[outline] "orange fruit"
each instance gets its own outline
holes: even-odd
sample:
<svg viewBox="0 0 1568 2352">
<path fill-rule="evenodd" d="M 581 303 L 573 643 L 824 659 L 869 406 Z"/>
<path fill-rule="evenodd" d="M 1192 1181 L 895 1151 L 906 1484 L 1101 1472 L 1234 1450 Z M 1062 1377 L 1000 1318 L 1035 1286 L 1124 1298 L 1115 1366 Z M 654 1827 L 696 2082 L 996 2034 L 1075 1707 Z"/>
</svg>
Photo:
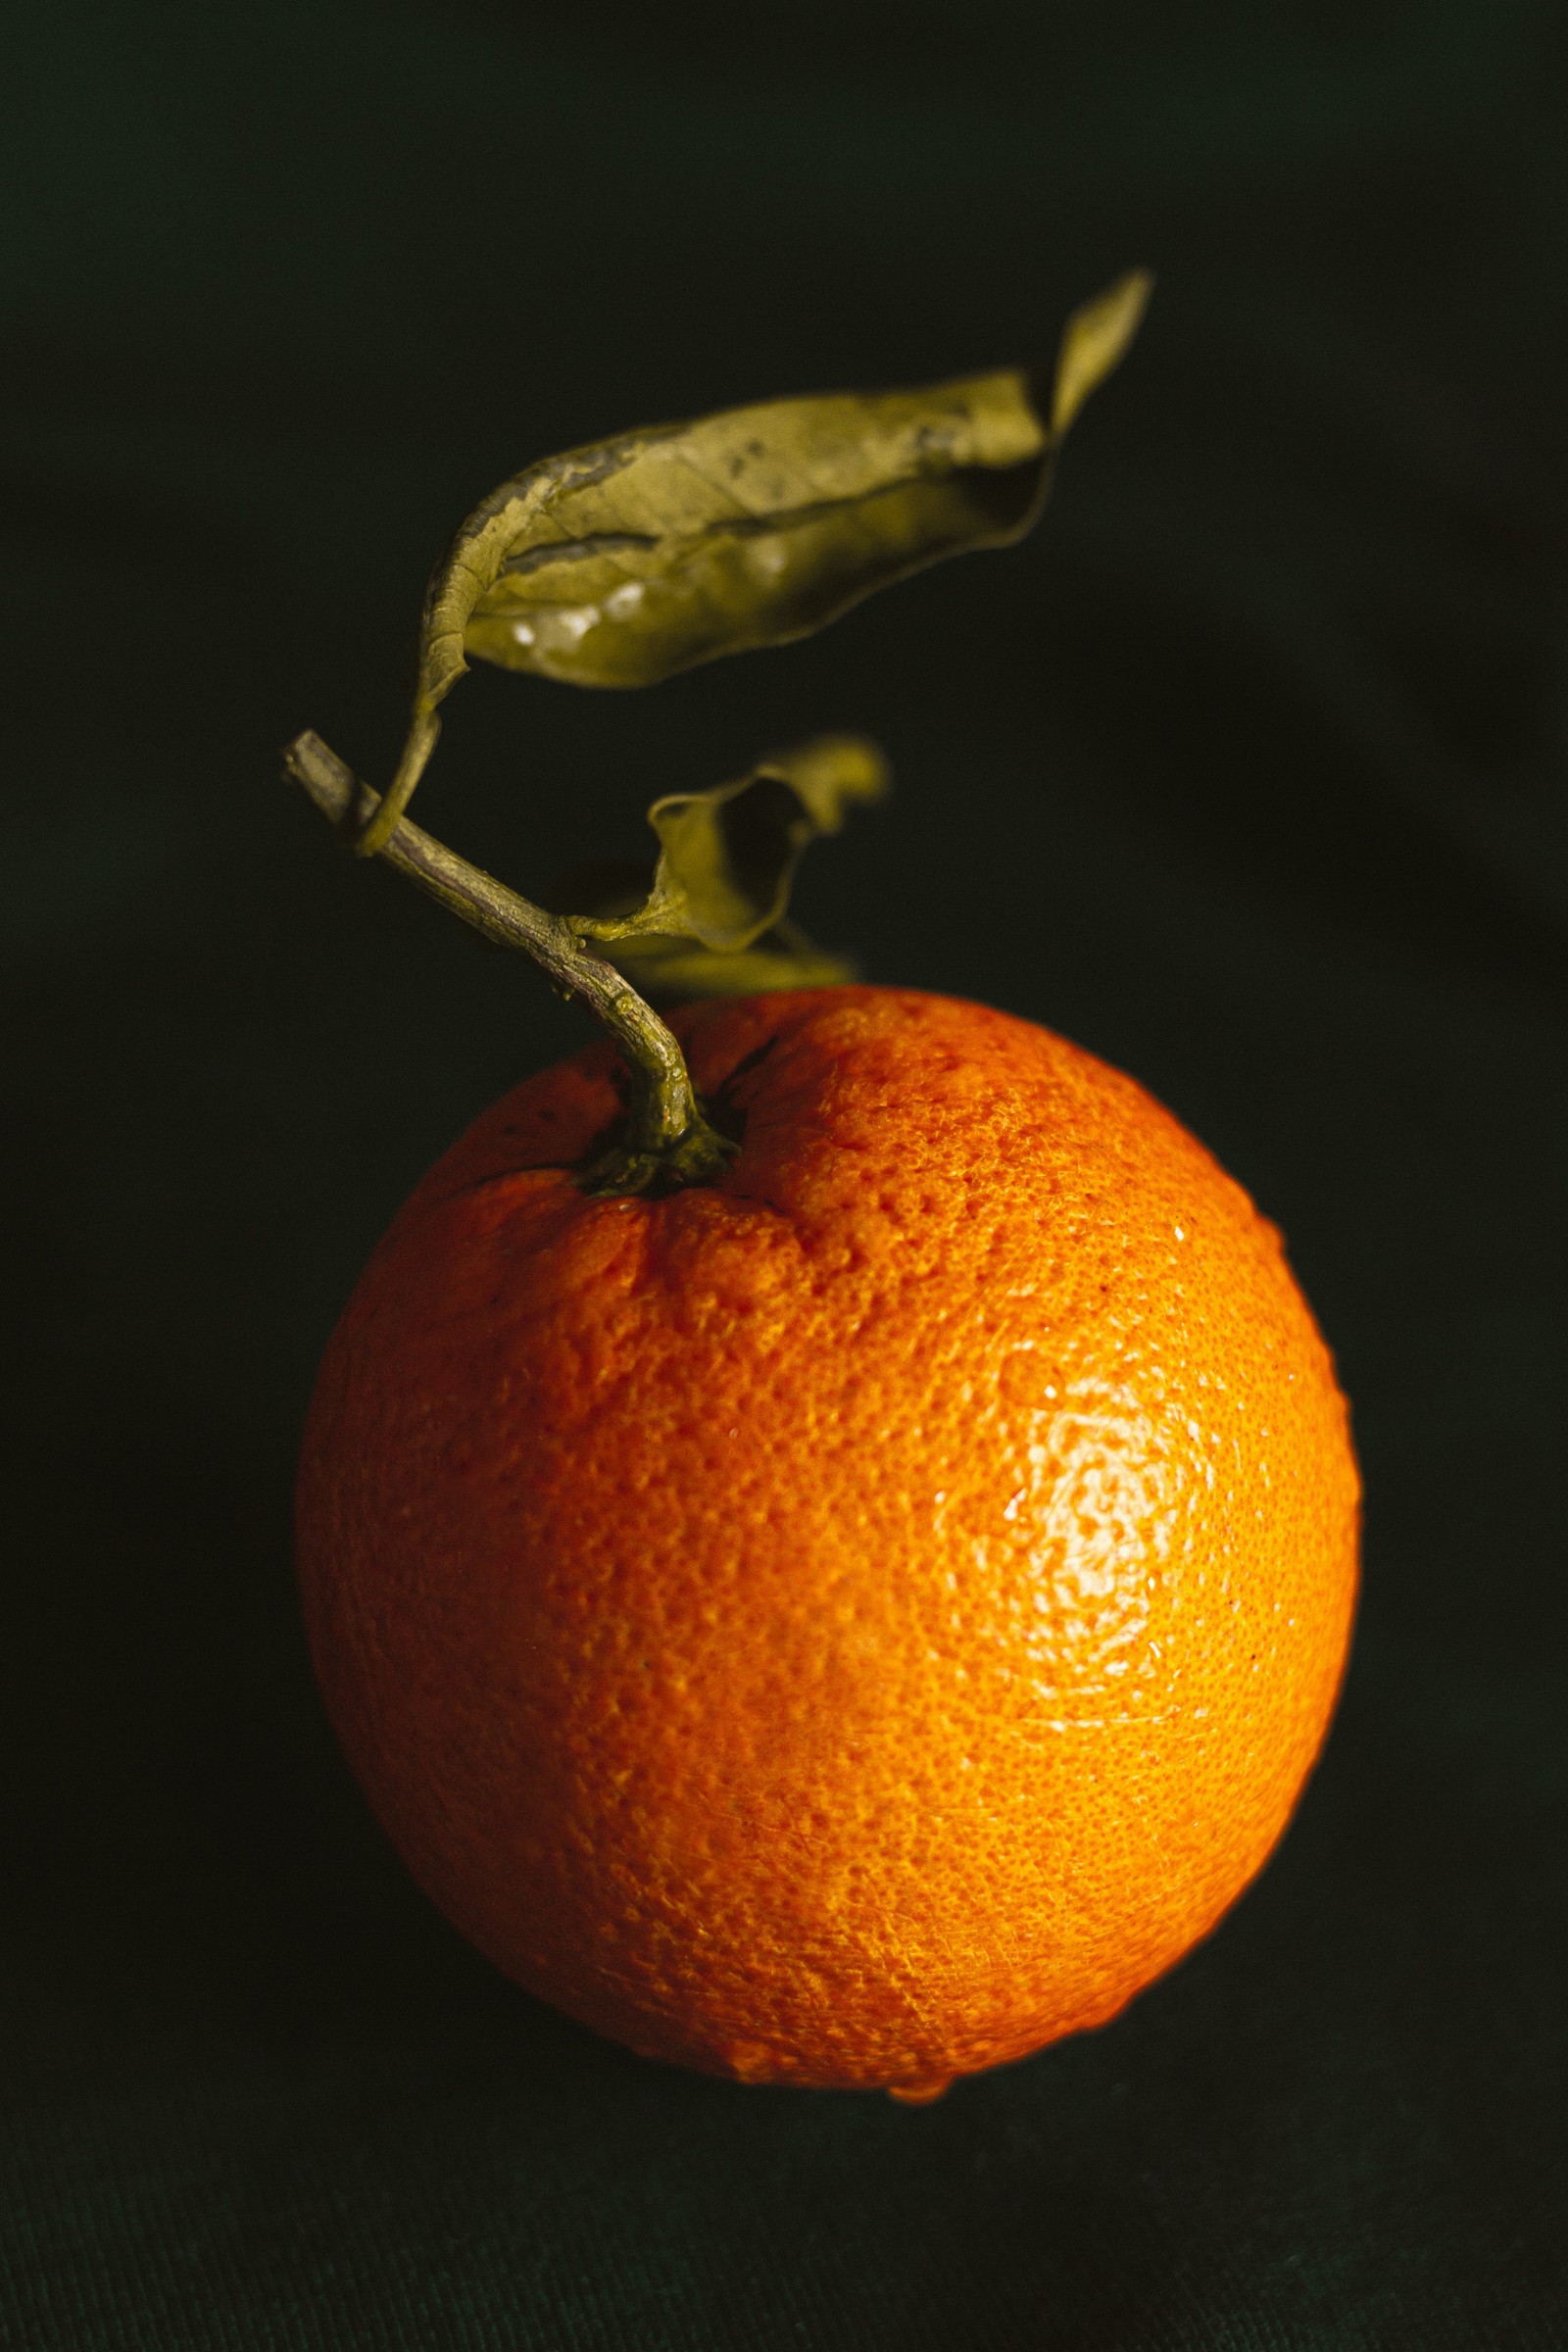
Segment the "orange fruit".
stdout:
<svg viewBox="0 0 1568 2352">
<path fill-rule="evenodd" d="M 299 1494 L 299 1561 L 314 1655 L 330 1711 L 372 1805 L 416 1877 L 468 1938 L 528 1989 L 641 2053 L 751 2082 L 887 2086 L 909 2098 L 1109 2018 L 1210 1930 L 1275 1846 L 1325 1734 L 1345 1660 L 1356 1581 L 1357 1475 L 1333 1366 L 1272 1229 L 1198 1142 L 1137 1085 L 1053 1033 L 973 1004 L 858 987 L 702 1004 L 674 1016 L 700 1090 L 743 1138 L 722 1180 L 657 1199 L 588 1199 L 572 1176 L 616 1117 L 616 1059 L 602 1046 L 529 1079 L 479 1120 L 423 1181 L 379 1247 L 327 1350 L 308 1424 Z"/>
</svg>

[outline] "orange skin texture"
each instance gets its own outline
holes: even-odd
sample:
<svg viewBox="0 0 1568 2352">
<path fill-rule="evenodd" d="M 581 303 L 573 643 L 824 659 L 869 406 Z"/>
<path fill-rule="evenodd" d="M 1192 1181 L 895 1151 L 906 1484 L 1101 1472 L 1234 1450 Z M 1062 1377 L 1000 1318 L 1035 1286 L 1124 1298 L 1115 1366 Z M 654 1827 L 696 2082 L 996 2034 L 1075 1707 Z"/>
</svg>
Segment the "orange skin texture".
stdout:
<svg viewBox="0 0 1568 2352">
<path fill-rule="evenodd" d="M 572 1176 L 617 1116 L 615 1055 L 600 1047 L 527 1080 L 479 1120 L 423 1181 L 378 1249 L 327 1349 L 308 1424 L 299 1491 L 299 1566 L 313 1652 L 329 1710 L 371 1803 L 415 1876 L 467 1937 L 528 1990 L 644 2054 L 753 2082 L 891 2087 L 908 2098 L 1107 2019 L 1204 1936 L 1275 1846 L 1324 1737 L 1344 1668 L 1356 1588 L 1358 1479 L 1334 1367 L 1271 1227 L 1197 1141 L 1132 1081 L 1048 1031 L 976 1004 L 859 987 L 730 1001 L 674 1015 L 698 1088 L 745 1130 L 739 1156 L 719 1183 L 650 1200 L 585 1198 Z"/>
</svg>

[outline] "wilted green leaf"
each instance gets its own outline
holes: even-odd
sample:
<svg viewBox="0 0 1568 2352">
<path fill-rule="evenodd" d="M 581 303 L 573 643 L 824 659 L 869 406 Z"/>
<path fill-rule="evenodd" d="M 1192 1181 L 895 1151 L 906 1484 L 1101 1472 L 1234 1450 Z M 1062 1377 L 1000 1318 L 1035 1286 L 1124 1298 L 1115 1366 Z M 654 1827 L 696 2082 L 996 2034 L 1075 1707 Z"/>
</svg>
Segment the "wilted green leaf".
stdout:
<svg viewBox="0 0 1568 2352">
<path fill-rule="evenodd" d="M 653 804 L 648 818 L 662 845 L 651 888 L 643 903 L 633 908 L 573 913 L 569 919 L 580 934 L 606 943 L 654 936 L 694 939 L 708 949 L 732 955 L 749 948 L 781 919 L 800 856 L 812 838 L 837 832 L 850 806 L 881 797 L 889 786 L 888 766 L 876 746 L 855 737 L 823 737 L 793 751 L 773 755 L 742 779 L 702 792 L 667 796 Z"/>
<path fill-rule="evenodd" d="M 593 940 L 645 993 L 658 997 L 749 993 L 773 988 L 836 984 L 854 975 L 849 963 L 818 949 L 784 912 L 799 858 L 811 839 L 838 831 L 851 807 L 882 797 L 890 783 L 888 765 L 876 746 L 859 737 L 828 736 L 769 757 L 743 778 L 706 792 L 666 796 L 651 806 L 648 819 L 662 842 L 657 866 L 607 861 L 567 878 L 549 900 L 581 938 Z"/>
<path fill-rule="evenodd" d="M 1041 509 L 1059 439 L 1089 392 L 1118 362 L 1137 328 L 1152 281 L 1135 271 L 1068 319 L 1043 417 L 1029 370 L 1002 369 L 914 390 L 777 400 L 624 435 L 543 461 L 502 485 L 464 523 L 426 594 L 414 715 L 398 774 L 360 845 L 367 853 L 384 842 L 426 764 L 440 725 L 434 712 L 472 656 L 584 686 L 645 686 L 716 656 L 786 642 L 822 626 L 868 594 L 951 554 L 1007 543 L 1025 533 Z"/>
</svg>

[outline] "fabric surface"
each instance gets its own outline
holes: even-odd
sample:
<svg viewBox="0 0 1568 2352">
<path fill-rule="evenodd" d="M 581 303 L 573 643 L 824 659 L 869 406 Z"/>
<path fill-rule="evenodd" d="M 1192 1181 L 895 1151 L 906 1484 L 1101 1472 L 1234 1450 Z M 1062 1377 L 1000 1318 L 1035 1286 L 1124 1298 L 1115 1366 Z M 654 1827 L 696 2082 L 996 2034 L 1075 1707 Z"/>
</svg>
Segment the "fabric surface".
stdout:
<svg viewBox="0 0 1568 2352">
<path fill-rule="evenodd" d="M 1566 819 L 1563 34 L 1547 0 L 1206 6 L 754 0 L 547 11 L 475 0 L 58 0 L 9 28 L 1 223 L 7 975 L 5 1901 L 0 1942 L 0 2343 L 33 2352 L 1154 2352 L 1568 2344 L 1563 1984 L 1568 1951 L 1568 1581 L 1563 1576 Z M 352 865 L 276 775 L 276 747 L 308 723 L 372 778 L 390 770 L 424 571 L 467 506 L 519 464 L 608 430 L 786 390 L 910 381 L 1030 356 L 1074 303 L 1133 262 L 1160 272 L 1140 345 L 1079 422 L 1040 533 L 893 591 L 819 639 L 617 699 L 485 672 L 460 687 L 418 814 L 524 889 L 590 856 L 638 851 L 645 804 L 826 725 L 868 728 L 893 755 L 897 796 L 811 855 L 799 911 L 876 978 L 973 996 L 1064 1030 L 1169 1102 L 1281 1224 L 1352 1396 L 1368 1494 L 1365 1600 L 1342 1716 L 1296 1826 L 1263 1878 L 1207 1944 L 1112 2026 L 906 2110 L 875 2096 L 748 2090 L 645 2064 L 531 2003 L 466 1949 L 400 1873 L 346 1775 L 310 1684 L 288 1556 L 291 1463 L 315 1360 L 369 1247 L 421 1171 L 479 1107 L 584 1032 L 531 971 L 483 955 L 387 873 Z"/>
</svg>

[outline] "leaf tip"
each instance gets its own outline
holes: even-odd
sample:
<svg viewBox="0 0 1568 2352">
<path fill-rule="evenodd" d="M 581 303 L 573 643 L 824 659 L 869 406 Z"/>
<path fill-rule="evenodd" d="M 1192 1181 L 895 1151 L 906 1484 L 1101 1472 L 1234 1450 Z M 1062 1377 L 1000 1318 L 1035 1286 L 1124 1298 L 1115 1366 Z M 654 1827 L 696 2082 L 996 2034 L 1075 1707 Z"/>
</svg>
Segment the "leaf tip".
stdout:
<svg viewBox="0 0 1568 2352">
<path fill-rule="evenodd" d="M 1132 270 L 1073 313 L 1065 324 L 1060 342 L 1052 396 L 1051 432 L 1057 440 L 1065 432 L 1088 397 L 1123 359 L 1139 329 L 1155 282 L 1152 270 L 1141 268 Z"/>
</svg>

